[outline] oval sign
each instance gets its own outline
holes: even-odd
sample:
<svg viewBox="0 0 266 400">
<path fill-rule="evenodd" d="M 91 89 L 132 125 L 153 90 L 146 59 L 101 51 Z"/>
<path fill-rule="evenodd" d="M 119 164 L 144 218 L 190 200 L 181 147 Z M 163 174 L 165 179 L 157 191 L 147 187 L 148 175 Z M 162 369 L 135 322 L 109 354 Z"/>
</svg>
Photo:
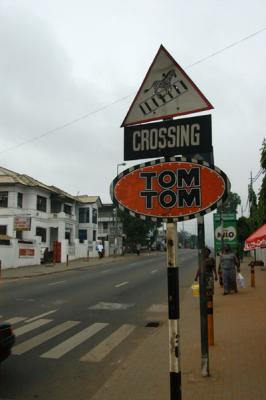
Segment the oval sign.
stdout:
<svg viewBox="0 0 266 400">
<path fill-rule="evenodd" d="M 121 209 L 130 211 L 132 215 L 141 216 L 155 220 L 160 219 L 170 222 L 191 219 L 212 211 L 220 204 L 225 201 L 230 188 L 229 180 L 221 170 L 202 161 L 177 157 L 172 157 L 168 159 L 159 159 L 129 168 L 116 177 L 111 186 L 111 196 L 115 204 Z"/>
</svg>

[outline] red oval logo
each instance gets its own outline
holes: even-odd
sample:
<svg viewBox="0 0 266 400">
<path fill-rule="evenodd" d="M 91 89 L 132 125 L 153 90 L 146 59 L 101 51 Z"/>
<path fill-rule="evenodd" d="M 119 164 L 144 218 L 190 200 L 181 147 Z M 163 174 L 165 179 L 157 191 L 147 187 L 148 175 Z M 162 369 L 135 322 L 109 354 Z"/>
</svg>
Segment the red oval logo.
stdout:
<svg viewBox="0 0 266 400">
<path fill-rule="evenodd" d="M 164 159 L 157 160 L 133 167 L 125 171 L 113 181 L 111 193 L 114 202 L 122 208 L 124 208 L 138 215 L 142 215 L 148 217 L 168 220 L 180 220 L 193 218 L 198 214 L 205 214 L 215 209 L 218 202 L 222 202 L 226 199 L 229 189 L 230 184 L 225 174 L 216 167 L 208 166 L 204 163 L 175 158 L 174 161 L 168 161 Z"/>
</svg>

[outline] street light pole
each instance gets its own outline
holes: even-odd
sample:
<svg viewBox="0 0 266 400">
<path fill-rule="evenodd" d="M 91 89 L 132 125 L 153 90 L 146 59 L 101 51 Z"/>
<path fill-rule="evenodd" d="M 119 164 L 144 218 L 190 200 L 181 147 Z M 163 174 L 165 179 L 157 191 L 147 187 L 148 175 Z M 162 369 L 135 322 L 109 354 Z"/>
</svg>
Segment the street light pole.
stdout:
<svg viewBox="0 0 266 400">
<path fill-rule="evenodd" d="M 118 214 L 118 209 L 116 209 L 118 208 L 114 209 L 115 217 L 115 224 L 114 228 L 115 232 L 115 236 L 114 251 L 114 255 L 116 256 L 118 252 Z M 119 166 L 124 166 L 127 164 L 124 162 L 122 163 L 118 163 L 117 166 L 117 177 L 119 173 Z"/>
<path fill-rule="evenodd" d="M 127 164 L 124 162 L 122 163 L 118 163 L 117 166 L 117 176 L 119 172 L 119 166 L 124 166 Z"/>
</svg>

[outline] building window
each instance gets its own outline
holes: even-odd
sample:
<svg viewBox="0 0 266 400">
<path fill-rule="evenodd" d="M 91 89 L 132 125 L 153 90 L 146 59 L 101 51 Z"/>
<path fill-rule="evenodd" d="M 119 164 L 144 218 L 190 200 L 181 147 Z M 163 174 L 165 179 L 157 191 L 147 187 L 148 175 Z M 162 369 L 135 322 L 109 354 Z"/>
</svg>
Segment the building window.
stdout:
<svg viewBox="0 0 266 400">
<path fill-rule="evenodd" d="M 65 239 L 69 241 L 70 244 L 70 231 L 65 231 Z"/>
<path fill-rule="evenodd" d="M 17 206 L 18 208 L 22 208 L 23 206 L 23 195 L 22 193 L 18 193 L 17 202 Z"/>
<path fill-rule="evenodd" d="M 37 210 L 46 212 L 47 206 L 47 198 L 37 195 Z"/>
<path fill-rule="evenodd" d="M 108 228 L 108 222 L 103 222 L 103 230 L 107 230 Z"/>
<path fill-rule="evenodd" d="M 52 198 L 51 201 L 51 213 L 60 213 L 62 209 L 62 203 L 57 199 Z"/>
<path fill-rule="evenodd" d="M 79 239 L 80 243 L 84 243 L 84 240 L 87 240 L 87 230 L 79 230 Z"/>
<path fill-rule="evenodd" d="M 23 236 L 23 234 L 22 236 L 23 231 L 18 231 L 17 229 L 16 234 L 16 239 L 18 239 L 22 240 Z"/>
<path fill-rule="evenodd" d="M 92 223 L 97 224 L 97 209 L 94 209 L 93 207 L 92 214 Z"/>
<path fill-rule="evenodd" d="M 79 211 L 79 223 L 89 223 L 90 221 L 90 209 L 88 208 L 80 208 Z"/>
<path fill-rule="evenodd" d="M 41 241 L 42 243 L 46 242 L 46 229 L 41 227 L 36 227 L 36 236 L 40 236 L 41 237 Z"/>
<path fill-rule="evenodd" d="M 65 204 L 64 205 L 64 213 L 70 215 L 71 215 L 72 211 L 72 206 Z"/>
<path fill-rule="evenodd" d="M 6 207 L 4 208 L 8 207 L 8 192 L 0 192 L 0 207 Z"/>
<path fill-rule="evenodd" d="M 7 233 L 7 226 L 5 225 L 0 225 L 0 235 L 6 235 Z"/>
<path fill-rule="evenodd" d="M 93 230 L 93 241 L 96 241 L 96 230 Z"/>
</svg>

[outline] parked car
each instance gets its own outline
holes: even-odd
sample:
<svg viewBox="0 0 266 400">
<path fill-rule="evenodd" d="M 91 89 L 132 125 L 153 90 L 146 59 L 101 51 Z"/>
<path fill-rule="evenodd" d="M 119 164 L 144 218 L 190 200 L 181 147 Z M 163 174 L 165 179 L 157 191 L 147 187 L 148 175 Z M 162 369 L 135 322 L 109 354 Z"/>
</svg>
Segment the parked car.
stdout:
<svg viewBox="0 0 266 400">
<path fill-rule="evenodd" d="M 15 336 L 13 332 L 12 326 L 8 323 L 0 323 L 0 363 L 4 361 L 11 353 L 11 349 L 15 342 Z"/>
</svg>

